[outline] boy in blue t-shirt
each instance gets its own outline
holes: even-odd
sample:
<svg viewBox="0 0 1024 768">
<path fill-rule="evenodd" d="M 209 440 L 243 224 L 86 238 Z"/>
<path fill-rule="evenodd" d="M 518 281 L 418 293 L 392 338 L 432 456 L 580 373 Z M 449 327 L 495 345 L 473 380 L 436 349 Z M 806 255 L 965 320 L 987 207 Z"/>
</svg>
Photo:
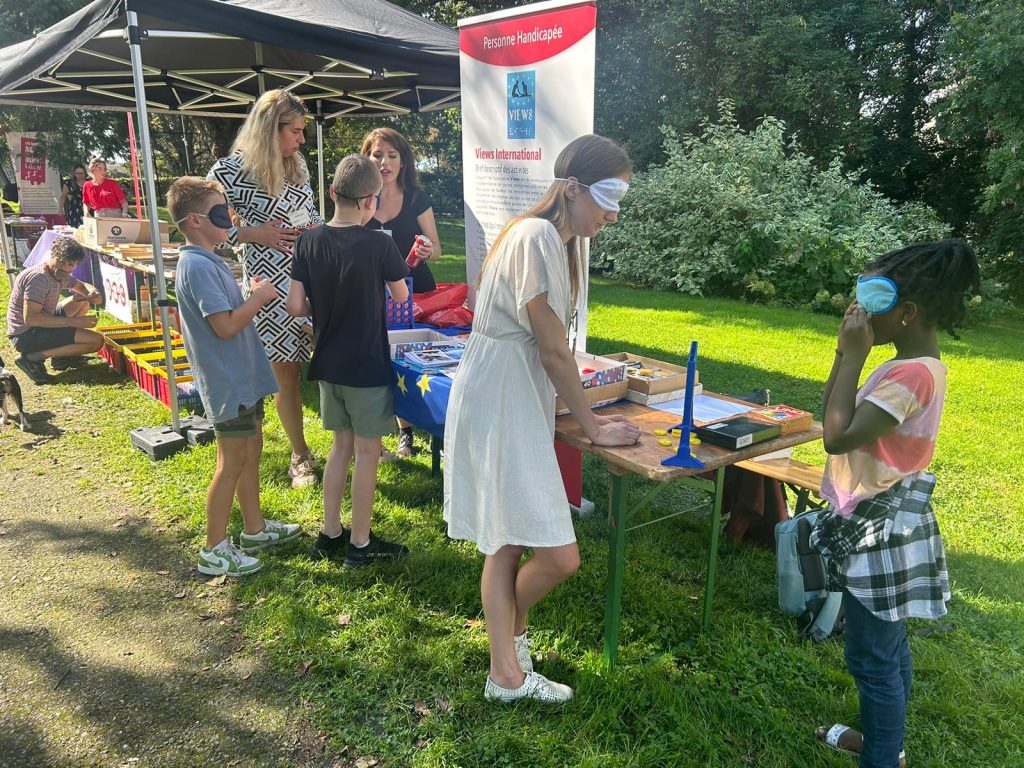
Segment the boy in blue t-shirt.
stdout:
<svg viewBox="0 0 1024 768">
<path fill-rule="evenodd" d="M 382 437 L 394 428 L 393 379 L 385 316 L 385 282 L 396 302 L 409 298 L 405 279 L 409 269 L 390 235 L 364 227 L 376 210 L 376 197 L 382 186 L 380 171 L 367 156 L 349 155 L 339 163 L 329 192 L 336 209 L 331 222 L 301 234 L 295 246 L 286 309 L 292 316 L 312 315 L 317 340 L 307 377 L 319 382 L 323 427 L 334 432 L 334 442 L 323 471 L 324 525 L 311 552 L 315 561 L 343 554 L 346 569 L 404 557 L 409 552 L 403 545 L 381 539 L 370 528 Z M 341 525 L 340 512 L 350 461 L 355 460 L 351 486 L 352 528 Z"/>
<path fill-rule="evenodd" d="M 207 540 L 198 557 L 198 572 L 208 575 L 244 576 L 261 569 L 261 561 L 245 554 L 298 538 L 301 526 L 263 519 L 259 497 L 259 466 L 262 444 L 263 399 L 277 391 L 275 378 L 253 323 L 256 312 L 279 295 L 272 282 L 253 277 L 249 299 L 243 299 L 239 286 L 223 259 L 212 251 L 218 243 L 225 242 L 231 222 L 223 190 L 218 182 L 183 176 L 172 184 L 166 199 L 171 216 L 186 239 L 176 269 L 176 293 L 187 355 L 198 390 L 215 431 L 217 447 L 217 467 L 209 487 L 206 501 Z M 244 526 L 237 547 L 226 534 L 233 499 L 237 495 Z"/>
</svg>

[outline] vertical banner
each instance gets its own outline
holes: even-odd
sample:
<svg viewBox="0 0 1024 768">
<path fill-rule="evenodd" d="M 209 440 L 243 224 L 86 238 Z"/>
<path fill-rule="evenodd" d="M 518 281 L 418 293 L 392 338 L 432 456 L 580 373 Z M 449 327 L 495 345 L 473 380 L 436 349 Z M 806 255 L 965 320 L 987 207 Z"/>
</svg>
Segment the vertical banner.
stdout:
<svg viewBox="0 0 1024 768">
<path fill-rule="evenodd" d="M 59 205 L 61 190 L 61 179 L 58 171 L 49 164 L 36 133 L 6 133 L 6 139 L 11 152 L 18 190 L 22 215 L 58 215 L 63 213 Z"/>
<path fill-rule="evenodd" d="M 478 274 L 488 249 L 506 222 L 526 211 L 542 196 L 554 177 L 553 166 L 558 153 L 575 137 L 593 132 L 596 17 L 596 3 L 553 0 L 459 20 L 467 277 L 473 302 Z M 579 309 L 578 349 L 585 350 L 586 294 L 584 290 Z M 588 243 L 583 243 L 585 261 Z"/>
</svg>

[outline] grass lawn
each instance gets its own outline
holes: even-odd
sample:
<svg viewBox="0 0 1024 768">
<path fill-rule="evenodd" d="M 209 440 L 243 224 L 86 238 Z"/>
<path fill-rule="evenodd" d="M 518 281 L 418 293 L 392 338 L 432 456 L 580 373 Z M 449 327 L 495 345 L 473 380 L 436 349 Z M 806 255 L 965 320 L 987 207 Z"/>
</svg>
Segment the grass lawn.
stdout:
<svg viewBox="0 0 1024 768">
<path fill-rule="evenodd" d="M 630 533 L 627 548 L 619 667 L 613 676 L 600 671 L 607 551 L 603 519 L 608 484 L 601 464 L 587 461 L 584 494 L 598 504 L 598 514 L 576 524 L 583 564 L 577 576 L 557 589 L 530 617 L 541 672 L 576 688 L 577 700 L 560 711 L 533 704 L 499 707 L 483 703 L 482 692 L 489 657 L 477 590 L 482 560 L 470 543 L 446 541 L 440 480 L 429 475 L 429 456 L 422 452 L 416 459 L 380 469 L 374 528 L 409 544 L 413 553 L 405 564 L 353 572 L 307 559 L 310 540 L 265 556 L 265 570 L 235 586 L 246 633 L 281 674 L 294 682 L 291 693 L 346 766 L 369 756 L 388 766 L 754 766 L 761 768 L 853 767 L 855 759 L 831 753 L 813 742 L 815 725 L 858 721 L 856 691 L 845 669 L 841 641 L 814 645 L 797 642 L 793 623 L 777 612 L 772 553 L 726 542 L 721 545 L 712 630 L 699 632 L 708 519 L 686 515 Z M 942 342 L 951 385 L 933 469 L 940 477 L 935 499 L 947 545 L 954 595 L 950 613 L 939 625 L 911 622 L 911 646 L 916 666 L 906 745 L 910 766 L 1024 766 L 1024 504 L 1023 416 L 1015 386 L 1024 380 L 1024 321 L 1016 316 Z M 767 385 L 774 400 L 818 412 L 821 389 L 831 361 L 837 318 L 638 289 L 600 279 L 591 280 L 588 350 L 599 353 L 626 350 L 681 363 L 692 338 L 701 341 L 700 378 L 712 391 L 740 392 Z M 213 446 L 197 448 L 155 465 L 129 448 L 127 428 L 166 421 L 166 410 L 109 372 L 101 372 L 90 387 L 67 385 L 70 396 L 95 406 L 82 412 L 83 428 L 60 439 L 108 454 L 110 475 L 87 482 L 130 482 L 124 493 L 137 494 L 187 533 L 181 558 L 193 560 L 204 526 L 204 496 L 216 455 Z M 290 490 L 286 475 L 288 447 L 274 410 L 269 407 L 263 468 L 265 512 L 272 517 L 301 523 L 310 536 L 317 532 L 322 498 L 318 489 Z M 435 271 L 440 281 L 465 280 L 461 225 L 440 223 L 445 255 Z M 306 387 L 307 435 L 318 457 L 326 455 L 330 437 L 319 427 L 315 390 Z M 687 502 L 675 491 L 659 496 L 654 514 Z M 800 448 L 798 458 L 822 463 L 821 445 Z M 16 447 L 8 429 L 0 434 L 0 454 Z M 875 351 L 868 366 L 885 360 L 886 350 Z M 646 483 L 633 482 L 633 494 L 643 494 Z"/>
</svg>

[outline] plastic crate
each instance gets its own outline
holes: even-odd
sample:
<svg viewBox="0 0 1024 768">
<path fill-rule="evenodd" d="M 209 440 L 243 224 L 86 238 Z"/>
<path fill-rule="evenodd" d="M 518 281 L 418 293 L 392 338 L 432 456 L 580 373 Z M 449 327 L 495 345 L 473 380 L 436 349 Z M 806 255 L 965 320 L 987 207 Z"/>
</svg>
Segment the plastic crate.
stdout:
<svg viewBox="0 0 1024 768">
<path fill-rule="evenodd" d="M 135 358 L 138 374 L 137 383 L 145 392 L 156 399 L 159 399 L 155 377 L 156 368 L 166 367 L 166 357 L 164 351 L 162 350 L 139 355 Z M 187 364 L 185 349 L 174 349 L 172 353 L 175 361 L 175 365 Z M 162 374 L 166 377 L 166 371 Z"/>
<path fill-rule="evenodd" d="M 153 353 L 163 353 L 164 349 L 162 337 L 158 339 L 124 345 L 122 350 L 124 365 L 124 372 L 138 383 L 141 373 L 137 359 L 142 355 Z M 172 334 L 171 345 L 174 352 L 184 348 L 184 340 Z"/>
<path fill-rule="evenodd" d="M 413 307 L 412 278 L 406 276 L 405 280 L 409 294 L 408 299 L 403 302 L 396 302 L 392 300 L 389 290 L 385 287 L 386 295 L 386 316 L 387 330 L 414 328 Z"/>
<path fill-rule="evenodd" d="M 203 410 L 202 403 L 188 364 L 175 364 L 175 382 L 179 407 L 194 410 Z M 161 401 L 165 406 L 170 407 L 170 387 L 165 366 L 156 366 L 152 368 L 156 391 L 155 398 Z"/>
<path fill-rule="evenodd" d="M 138 340 L 140 335 L 151 335 L 153 331 L 152 323 L 137 323 L 137 324 L 97 326 L 93 329 L 104 336 L 104 344 L 98 353 L 116 372 L 124 372 L 122 346 L 123 344 Z"/>
<path fill-rule="evenodd" d="M 136 324 L 113 326 L 99 326 L 94 329 L 105 337 L 104 344 L 99 353 L 102 358 L 107 361 L 111 368 L 120 373 L 127 373 L 125 361 L 124 348 L 129 345 L 151 342 L 162 341 L 162 334 L 159 324 L 155 330 L 149 322 Z M 172 341 L 182 338 L 173 328 L 170 332 Z"/>
</svg>

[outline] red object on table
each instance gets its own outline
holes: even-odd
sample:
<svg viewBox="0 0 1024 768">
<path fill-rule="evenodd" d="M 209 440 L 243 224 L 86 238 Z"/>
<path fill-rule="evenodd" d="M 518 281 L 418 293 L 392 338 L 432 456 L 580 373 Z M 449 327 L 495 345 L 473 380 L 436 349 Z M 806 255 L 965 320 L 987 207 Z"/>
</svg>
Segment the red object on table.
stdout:
<svg viewBox="0 0 1024 768">
<path fill-rule="evenodd" d="M 578 508 L 582 503 L 582 451 L 566 444 L 556 438 L 554 443 L 556 455 L 564 486 L 569 503 Z"/>
<path fill-rule="evenodd" d="M 414 299 L 414 317 L 417 321 L 426 316 L 442 310 L 460 306 L 466 301 L 468 294 L 468 285 L 464 283 L 439 283 L 434 291 L 415 294 Z"/>
</svg>

